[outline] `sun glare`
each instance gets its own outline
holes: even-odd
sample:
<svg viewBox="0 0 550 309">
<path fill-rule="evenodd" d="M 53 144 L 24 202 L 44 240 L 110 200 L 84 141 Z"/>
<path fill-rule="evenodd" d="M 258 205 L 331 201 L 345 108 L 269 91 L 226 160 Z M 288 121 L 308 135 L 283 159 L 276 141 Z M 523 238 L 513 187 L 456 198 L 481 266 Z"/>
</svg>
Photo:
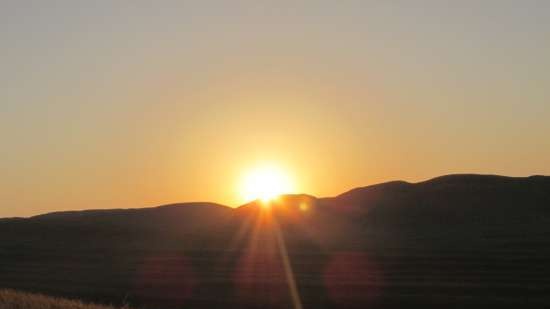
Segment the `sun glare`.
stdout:
<svg viewBox="0 0 550 309">
<path fill-rule="evenodd" d="M 265 202 L 267 202 L 282 194 L 289 193 L 294 191 L 294 186 L 288 174 L 283 170 L 274 166 L 264 166 L 252 170 L 245 175 L 241 188 L 243 197 L 247 201 L 259 199 Z"/>
</svg>

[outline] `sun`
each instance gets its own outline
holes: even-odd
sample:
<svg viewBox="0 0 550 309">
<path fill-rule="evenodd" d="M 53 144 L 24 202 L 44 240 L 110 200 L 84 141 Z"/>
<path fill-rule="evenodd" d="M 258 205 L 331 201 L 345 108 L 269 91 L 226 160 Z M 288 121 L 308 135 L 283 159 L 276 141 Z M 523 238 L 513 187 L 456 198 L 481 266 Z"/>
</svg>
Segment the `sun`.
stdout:
<svg viewBox="0 0 550 309">
<path fill-rule="evenodd" d="M 258 199 L 264 202 L 267 202 L 277 197 L 282 194 L 293 192 L 295 188 L 293 183 L 289 174 L 279 167 L 270 165 L 268 166 L 261 166 L 251 170 L 244 176 L 241 189 L 241 193 L 245 201 L 257 200 Z"/>
</svg>

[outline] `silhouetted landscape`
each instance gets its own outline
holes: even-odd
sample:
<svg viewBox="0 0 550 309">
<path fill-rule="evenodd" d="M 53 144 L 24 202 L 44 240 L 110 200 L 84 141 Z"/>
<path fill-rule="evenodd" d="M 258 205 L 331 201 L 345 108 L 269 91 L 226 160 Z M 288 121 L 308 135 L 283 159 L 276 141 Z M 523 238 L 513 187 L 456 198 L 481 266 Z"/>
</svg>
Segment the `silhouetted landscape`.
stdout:
<svg viewBox="0 0 550 309">
<path fill-rule="evenodd" d="M 396 181 L 354 189 L 335 197 L 319 198 L 307 195 L 284 195 L 266 207 L 257 201 L 236 208 L 210 203 L 187 203 L 140 209 L 123 209 L 58 212 L 26 218 L 0 219 L 0 288 L 40 293 L 103 304 L 128 305 L 138 308 L 291 308 L 293 304 L 284 258 L 287 254 L 302 308 L 480 308 L 509 306 L 539 308 L 550 305 L 550 176 L 534 176 L 522 178 L 482 175 L 448 175 L 417 183 Z"/>
<path fill-rule="evenodd" d="M 550 137 L 550 1 L 527 0 L 442 1 L 438 0 L 266 1 L 243 0 L 225 1 L 103 1 L 69 0 L 44 1 L 0 0 L 0 309 L 345 309 L 550 308 Z"/>
</svg>

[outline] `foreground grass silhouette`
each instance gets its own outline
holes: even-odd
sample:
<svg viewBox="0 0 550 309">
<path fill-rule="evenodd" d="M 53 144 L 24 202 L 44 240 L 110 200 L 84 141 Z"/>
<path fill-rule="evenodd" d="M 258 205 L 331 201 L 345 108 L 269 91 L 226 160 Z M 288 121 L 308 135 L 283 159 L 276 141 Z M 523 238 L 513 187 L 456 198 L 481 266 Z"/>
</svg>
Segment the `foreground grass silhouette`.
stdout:
<svg viewBox="0 0 550 309">
<path fill-rule="evenodd" d="M 20 292 L 12 290 L 0 290 L 0 309 L 131 309 L 127 306 L 121 307 L 105 306 L 86 303 L 79 301 L 47 296 L 39 294 L 35 294 Z"/>
</svg>

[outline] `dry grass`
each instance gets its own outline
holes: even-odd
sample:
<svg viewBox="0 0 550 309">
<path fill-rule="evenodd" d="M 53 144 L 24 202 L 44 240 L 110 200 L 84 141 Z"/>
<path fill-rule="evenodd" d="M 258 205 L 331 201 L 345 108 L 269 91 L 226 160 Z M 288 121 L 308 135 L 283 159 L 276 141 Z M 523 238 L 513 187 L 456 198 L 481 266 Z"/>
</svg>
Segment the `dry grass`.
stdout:
<svg viewBox="0 0 550 309">
<path fill-rule="evenodd" d="M 35 294 L 20 292 L 12 290 L 0 290 L 0 309 L 131 309 L 126 306 L 120 308 L 109 306 L 90 304 L 84 303 L 80 301 L 66 299 L 47 296 L 39 294 Z"/>
</svg>

